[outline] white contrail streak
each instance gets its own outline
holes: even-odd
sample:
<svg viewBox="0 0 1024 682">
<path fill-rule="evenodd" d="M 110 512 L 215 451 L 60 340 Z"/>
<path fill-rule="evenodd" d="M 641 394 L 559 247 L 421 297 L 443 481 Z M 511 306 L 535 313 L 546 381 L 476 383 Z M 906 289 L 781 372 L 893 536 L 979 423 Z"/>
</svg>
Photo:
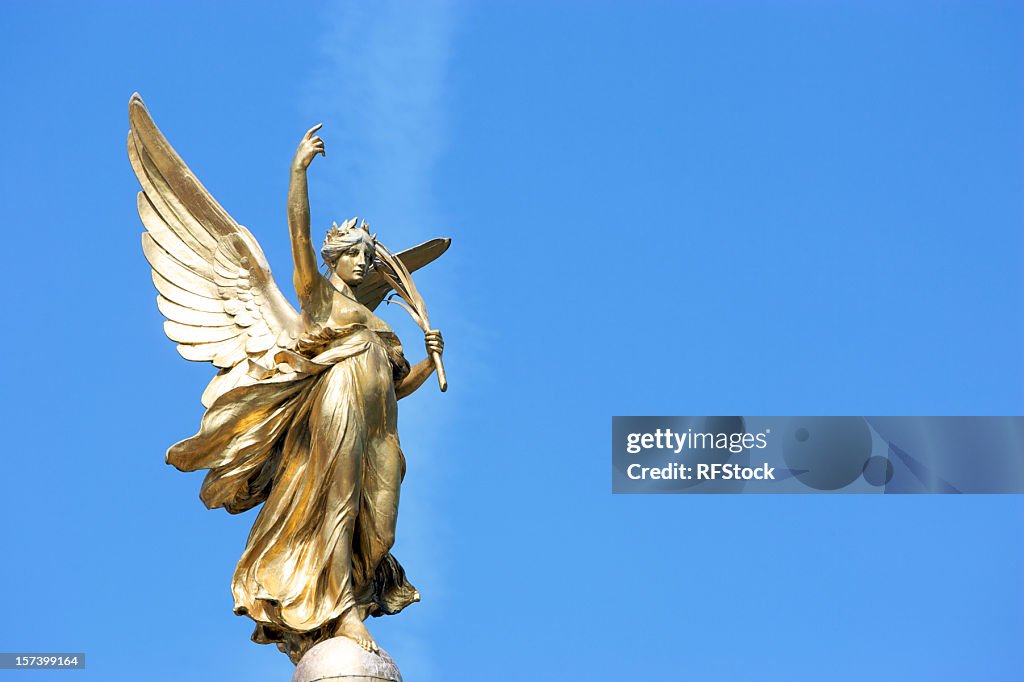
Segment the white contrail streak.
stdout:
<svg viewBox="0 0 1024 682">
<path fill-rule="evenodd" d="M 319 214 L 338 220 L 357 214 L 369 221 L 383 243 L 396 251 L 444 233 L 433 197 L 434 167 L 445 144 L 445 81 L 453 31 L 453 14 L 447 2 L 336 2 L 323 10 L 322 63 L 315 67 L 309 102 L 304 103 L 311 120 L 325 121 L 321 134 L 327 143 L 327 157 L 309 177 Z M 410 470 L 403 486 L 395 553 L 429 603 L 414 605 L 397 619 L 375 619 L 370 627 L 382 646 L 394 655 L 406 678 L 427 681 L 441 678 L 438 665 L 431 659 L 429 639 L 441 621 L 446 596 L 441 579 L 449 534 L 445 519 L 434 510 L 445 495 L 440 465 L 447 454 L 443 448 L 446 416 L 454 407 L 450 394 L 412 397 L 401 404 L 400 431 Z M 413 361 L 422 353 L 421 332 L 410 324 L 410 331 L 398 330 Z M 454 309 L 436 318 L 447 331 L 455 320 Z M 428 303 L 454 299 L 435 288 L 435 297 L 424 291 Z M 420 392 L 436 391 L 436 386 L 428 383 Z M 379 310 L 391 322 L 397 317 Z"/>
</svg>

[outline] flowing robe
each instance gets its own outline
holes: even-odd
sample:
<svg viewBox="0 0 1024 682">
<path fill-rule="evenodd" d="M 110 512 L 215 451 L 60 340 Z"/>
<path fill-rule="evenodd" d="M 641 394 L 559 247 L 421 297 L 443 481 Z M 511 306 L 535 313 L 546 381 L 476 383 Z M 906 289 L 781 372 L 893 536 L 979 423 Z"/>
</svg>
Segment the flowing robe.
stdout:
<svg viewBox="0 0 1024 682">
<path fill-rule="evenodd" d="M 395 383 L 410 371 L 397 338 L 384 323 L 370 313 L 369 322 L 319 328 L 300 341 L 299 353 L 278 353 L 278 371 L 250 385 L 234 388 L 216 399 L 204 416 L 199 434 L 169 448 L 167 461 L 183 471 L 210 469 L 199 494 L 205 505 L 238 514 L 263 502 L 232 580 L 236 614 L 251 616 L 257 623 L 253 641 L 275 644 L 295 662 L 315 643 L 333 636 L 335 622 L 348 608 L 357 608 L 359 616 L 393 614 L 420 598 L 391 552 L 405 460 L 398 440 Z"/>
</svg>

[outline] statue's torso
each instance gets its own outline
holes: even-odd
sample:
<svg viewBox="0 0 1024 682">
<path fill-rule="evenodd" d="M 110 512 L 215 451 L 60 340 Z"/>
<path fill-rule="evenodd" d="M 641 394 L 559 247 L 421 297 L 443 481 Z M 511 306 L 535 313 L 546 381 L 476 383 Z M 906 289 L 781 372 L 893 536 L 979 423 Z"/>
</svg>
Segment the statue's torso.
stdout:
<svg viewBox="0 0 1024 682">
<path fill-rule="evenodd" d="M 357 301 L 353 295 L 335 288 L 330 282 L 325 280 L 320 303 L 312 315 L 304 315 L 308 331 L 327 328 L 338 330 L 349 328 L 353 326 L 362 326 L 374 332 L 393 335 L 391 327 L 365 306 Z"/>
<path fill-rule="evenodd" d="M 321 306 L 312 320 L 307 321 L 307 329 L 298 342 L 298 351 L 310 358 L 339 345 L 351 342 L 357 337 L 368 335 L 378 349 L 370 354 L 392 366 L 396 380 L 408 373 L 409 366 L 403 355 L 401 343 L 389 325 L 352 297 L 326 282 Z"/>
</svg>

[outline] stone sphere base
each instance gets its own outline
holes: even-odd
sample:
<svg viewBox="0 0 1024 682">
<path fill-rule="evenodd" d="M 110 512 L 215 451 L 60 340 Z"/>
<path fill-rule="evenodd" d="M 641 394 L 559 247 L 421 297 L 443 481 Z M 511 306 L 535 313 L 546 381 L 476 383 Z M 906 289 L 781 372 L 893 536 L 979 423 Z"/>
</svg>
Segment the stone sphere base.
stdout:
<svg viewBox="0 0 1024 682">
<path fill-rule="evenodd" d="M 304 655 L 297 666 L 291 682 L 402 682 L 402 677 L 392 658 L 382 649 L 379 654 L 368 653 L 348 637 L 335 637 L 315 645 Z"/>
</svg>

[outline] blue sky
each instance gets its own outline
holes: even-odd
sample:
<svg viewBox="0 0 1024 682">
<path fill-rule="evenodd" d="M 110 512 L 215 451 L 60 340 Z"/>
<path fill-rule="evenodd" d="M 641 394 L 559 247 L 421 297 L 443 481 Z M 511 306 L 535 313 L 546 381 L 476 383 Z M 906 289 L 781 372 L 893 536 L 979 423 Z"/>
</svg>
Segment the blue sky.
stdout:
<svg viewBox="0 0 1024 682">
<path fill-rule="evenodd" d="M 116 680 L 287 680 L 292 666 L 274 649 L 249 643 L 250 622 L 232 615 L 229 581 L 253 517 L 204 510 L 197 497 L 201 475 L 183 475 L 162 463 L 165 447 L 196 432 L 209 366 L 182 361 L 164 335 L 139 240 L 135 182 L 125 154 L 128 97 L 139 90 L 165 134 L 226 209 L 256 235 L 290 296 L 290 259 L 284 211 L 288 162 L 303 131 L 321 120 L 328 153 L 310 171 L 314 231 L 358 213 L 395 249 L 450 235 L 452 250 L 416 278 L 447 341 L 448 394 L 429 384 L 401 405 L 401 436 L 409 462 L 395 551 L 425 599 L 401 615 L 368 623 L 411 680 L 629 679 L 644 674 L 703 680 L 1017 679 L 1024 601 L 1020 496 L 611 496 L 609 481 L 610 416 L 631 414 L 1018 415 L 1024 407 L 1024 53 L 1024 10 L 1012 2 L 642 2 L 634 3 L 9 3 L 0 10 L 4 234 L 6 456 L 0 503 L 7 549 L 0 570 L 7 613 L 0 626 L 0 650 L 85 650 L 88 670 L 39 674 L 40 678 Z M 416 360 L 420 334 L 400 309 L 385 311 Z"/>
</svg>

